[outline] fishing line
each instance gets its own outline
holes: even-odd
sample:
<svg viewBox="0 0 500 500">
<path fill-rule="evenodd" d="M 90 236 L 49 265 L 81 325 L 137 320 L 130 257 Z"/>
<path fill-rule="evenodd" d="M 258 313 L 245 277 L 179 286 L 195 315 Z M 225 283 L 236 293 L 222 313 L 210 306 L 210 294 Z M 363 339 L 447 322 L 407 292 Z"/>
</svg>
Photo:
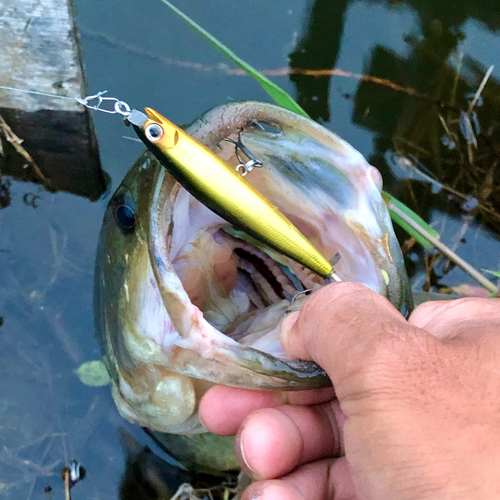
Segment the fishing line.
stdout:
<svg viewBox="0 0 500 500">
<path fill-rule="evenodd" d="M 79 98 L 75 97 L 70 97 L 47 93 L 36 91 L 30 90 L 11 87 L 5 86 L 1 86 L 0 84 L 0 89 L 2 89 L 14 91 L 31 94 L 45 96 L 56 98 L 71 100 L 76 100 Z"/>
<path fill-rule="evenodd" d="M 75 101 L 89 109 L 99 111 L 110 114 L 119 114 L 127 118 L 131 111 L 129 105 L 125 102 L 115 98 L 103 97 L 108 91 L 101 91 L 94 95 L 88 96 L 84 98 L 77 96 L 73 97 L 63 96 L 56 94 L 47 93 L 43 92 L 0 85 L 0 89 L 20 92 L 30 94 L 62 99 Z M 111 109 L 104 109 L 101 107 L 105 101 L 106 102 L 111 105 Z M 91 101 L 97 101 L 95 105 L 90 104 Z"/>
</svg>

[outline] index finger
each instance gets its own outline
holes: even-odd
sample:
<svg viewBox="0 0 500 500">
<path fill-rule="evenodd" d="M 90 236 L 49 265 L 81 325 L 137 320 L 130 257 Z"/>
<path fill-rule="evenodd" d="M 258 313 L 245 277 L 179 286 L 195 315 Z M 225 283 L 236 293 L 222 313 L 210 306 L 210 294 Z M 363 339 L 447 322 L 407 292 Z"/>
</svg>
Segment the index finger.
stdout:
<svg viewBox="0 0 500 500">
<path fill-rule="evenodd" d="M 302 391 L 263 391 L 243 389 L 223 386 L 214 386 L 204 395 L 200 403 L 199 412 L 200 419 L 205 427 L 216 434 L 227 435 L 235 435 L 245 418 L 255 411 L 266 408 L 273 408 L 285 404 L 295 404 L 306 405 L 317 404 L 329 401 L 334 398 L 334 391 L 332 387 Z"/>
</svg>

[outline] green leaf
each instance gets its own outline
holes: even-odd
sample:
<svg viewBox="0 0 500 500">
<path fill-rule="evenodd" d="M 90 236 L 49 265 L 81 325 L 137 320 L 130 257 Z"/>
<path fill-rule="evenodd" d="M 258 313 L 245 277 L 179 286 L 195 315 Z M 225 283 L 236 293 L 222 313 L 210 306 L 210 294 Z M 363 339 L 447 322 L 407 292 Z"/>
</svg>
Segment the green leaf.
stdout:
<svg viewBox="0 0 500 500">
<path fill-rule="evenodd" d="M 108 385 L 111 381 L 111 380 L 103 360 L 93 360 L 82 364 L 74 371 L 82 383 L 88 386 L 97 387 Z"/>
<path fill-rule="evenodd" d="M 420 244 L 426 248 L 433 248 L 433 246 L 425 236 L 421 234 L 415 229 L 412 227 L 397 214 L 391 210 L 391 204 L 393 205 L 403 212 L 425 231 L 438 240 L 440 237 L 439 233 L 426 223 L 425 221 L 409 208 L 391 195 L 386 192 L 382 192 L 382 196 L 388 207 L 392 220 L 405 230 L 408 234 L 416 239 Z"/>
<path fill-rule="evenodd" d="M 254 68 L 239 57 L 231 50 L 199 25 L 167 0 L 160 0 L 185 21 L 201 35 L 218 49 L 230 60 L 245 71 L 257 81 L 274 101 L 280 106 L 303 116 L 308 117 L 307 113 L 298 105 L 292 97 L 277 85 L 260 73 Z"/>
<path fill-rule="evenodd" d="M 500 278 L 500 271 L 484 270 L 486 272 Z"/>
</svg>

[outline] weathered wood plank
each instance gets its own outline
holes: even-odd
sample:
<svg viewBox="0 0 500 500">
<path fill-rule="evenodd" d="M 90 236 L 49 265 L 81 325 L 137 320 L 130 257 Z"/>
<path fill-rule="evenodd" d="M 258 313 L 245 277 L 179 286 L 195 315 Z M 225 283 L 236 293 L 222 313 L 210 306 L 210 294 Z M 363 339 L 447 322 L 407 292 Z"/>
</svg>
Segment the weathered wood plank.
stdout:
<svg viewBox="0 0 500 500">
<path fill-rule="evenodd" d="M 69 0 L 3 0 L 0 6 L 0 85 L 37 91 L 69 97 L 86 95 L 77 31 L 72 18 L 72 11 Z M 101 169 L 91 113 L 72 99 L 58 99 L 0 89 L 0 114 L 18 137 L 24 140 L 23 145 L 49 180 L 52 188 L 69 191 L 93 199 L 98 198 L 105 190 L 104 176 Z M 0 172 L 22 179 L 40 181 L 33 168 L 26 166 L 26 162 L 3 137 L 4 158 L 0 158 Z"/>
</svg>

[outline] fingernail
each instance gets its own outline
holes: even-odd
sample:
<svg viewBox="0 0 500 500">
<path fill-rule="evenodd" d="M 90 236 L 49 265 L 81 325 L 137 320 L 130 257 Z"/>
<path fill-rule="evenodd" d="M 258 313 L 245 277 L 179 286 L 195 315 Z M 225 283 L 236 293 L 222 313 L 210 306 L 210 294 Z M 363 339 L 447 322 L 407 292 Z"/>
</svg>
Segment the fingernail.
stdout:
<svg viewBox="0 0 500 500">
<path fill-rule="evenodd" d="M 254 479 L 258 479 L 258 477 L 254 470 L 250 466 L 247 460 L 244 447 L 244 438 L 246 430 L 244 426 L 243 429 L 237 434 L 236 439 L 236 450 L 239 456 L 243 471 Z"/>
<path fill-rule="evenodd" d="M 259 500 L 263 497 L 264 487 L 260 484 L 253 484 L 255 485 L 250 485 L 247 490 L 247 496 L 248 500 Z"/>
<path fill-rule="evenodd" d="M 281 325 L 281 335 L 285 335 L 292 329 L 295 324 L 297 320 L 299 315 L 299 311 L 295 311 L 286 316 L 283 321 Z"/>
</svg>

